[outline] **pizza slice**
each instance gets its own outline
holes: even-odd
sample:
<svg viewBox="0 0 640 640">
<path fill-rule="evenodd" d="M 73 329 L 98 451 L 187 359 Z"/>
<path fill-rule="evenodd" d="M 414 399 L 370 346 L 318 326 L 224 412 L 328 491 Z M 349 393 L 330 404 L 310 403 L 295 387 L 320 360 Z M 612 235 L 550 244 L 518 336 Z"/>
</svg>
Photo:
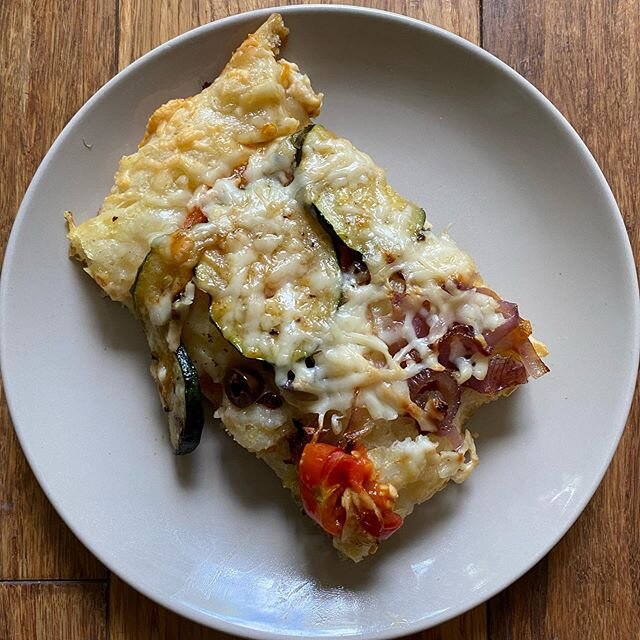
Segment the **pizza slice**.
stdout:
<svg viewBox="0 0 640 640">
<path fill-rule="evenodd" d="M 163 237 L 203 221 L 202 212 L 189 205 L 196 192 L 209 188 L 218 180 L 241 170 L 252 155 L 271 143 L 304 127 L 320 110 L 323 95 L 313 91 L 307 76 L 301 73 L 297 65 L 277 56 L 289 33 L 280 14 L 273 14 L 256 32 L 248 36 L 213 83 L 193 97 L 172 100 L 159 108 L 149 119 L 144 136 L 136 152 L 121 159 L 112 188 L 96 216 L 76 225 L 70 212 L 66 214 L 69 230 L 70 252 L 108 296 L 133 310 L 142 320 L 153 357 L 151 370 L 169 421 L 171 441 L 177 454 L 187 453 L 197 446 L 203 426 L 200 392 L 192 382 L 196 373 L 185 350 L 179 344 L 180 331 L 189 297 L 172 300 L 159 297 L 153 309 L 136 305 L 134 293 L 151 305 L 151 297 L 160 296 L 150 274 L 161 265 L 161 255 L 180 250 L 183 257 L 191 240 L 182 233 L 180 242 L 163 246 Z M 157 319 L 158 314 L 164 314 L 168 320 L 160 329 L 148 319 Z M 178 274 L 170 286 L 177 287 L 182 281 Z"/>
<path fill-rule="evenodd" d="M 546 373 L 545 347 L 531 336 L 531 324 L 519 316 L 518 307 L 489 288 L 478 273 L 473 260 L 446 235 L 433 234 L 423 209 L 402 197 L 388 184 L 385 172 L 347 140 L 298 114 L 296 126 L 252 147 L 242 161 L 214 156 L 209 162 L 227 167 L 194 179 L 188 200 L 175 207 L 175 224 L 146 238 L 138 247 L 140 263 L 131 279 L 131 305 L 145 328 L 153 357 L 152 370 L 169 417 L 174 448 L 178 454 L 192 450 L 200 439 L 204 396 L 227 431 L 239 444 L 269 464 L 312 519 L 330 535 L 336 548 L 356 562 L 376 551 L 380 542 L 398 530 L 412 510 L 450 482 L 463 482 L 478 462 L 473 435 L 464 427 L 475 409 Z M 304 83 L 308 117 L 320 106 L 304 75 L 295 82 Z M 82 225 L 72 230 L 72 246 L 77 244 Z M 118 269 L 119 250 L 115 250 L 113 268 Z M 182 125 L 176 121 L 174 133 L 179 136 Z M 125 232 L 117 242 L 132 241 Z M 281 86 L 280 101 L 289 100 Z M 273 16 L 266 24 L 282 24 Z"/>
</svg>

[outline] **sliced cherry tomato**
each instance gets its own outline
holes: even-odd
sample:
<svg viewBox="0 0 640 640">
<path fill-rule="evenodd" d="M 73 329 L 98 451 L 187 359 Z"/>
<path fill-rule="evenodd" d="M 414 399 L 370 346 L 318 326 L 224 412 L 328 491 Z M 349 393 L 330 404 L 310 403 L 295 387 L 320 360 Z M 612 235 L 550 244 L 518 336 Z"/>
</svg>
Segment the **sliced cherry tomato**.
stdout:
<svg viewBox="0 0 640 640">
<path fill-rule="evenodd" d="M 310 443 L 305 446 L 302 454 L 299 467 L 301 498 L 306 512 L 313 519 L 326 531 L 333 536 L 340 535 L 345 522 L 346 513 L 342 503 L 342 498 L 346 488 L 356 492 L 360 498 L 355 506 L 362 528 L 376 538 L 383 539 L 388 537 L 401 526 L 403 519 L 393 511 L 394 498 L 390 495 L 388 487 L 375 482 L 375 469 L 364 451 L 357 450 L 352 453 L 348 453 L 338 447 L 322 443 Z"/>
<path fill-rule="evenodd" d="M 378 539 L 385 539 L 392 535 L 403 523 L 403 518 L 393 511 L 393 504 L 395 501 L 389 494 L 388 490 L 381 492 L 376 491 L 381 485 L 374 483 L 374 486 L 369 485 L 368 494 L 373 500 L 375 508 L 360 507 L 358 514 L 361 525 L 364 529 L 374 537 Z"/>
</svg>

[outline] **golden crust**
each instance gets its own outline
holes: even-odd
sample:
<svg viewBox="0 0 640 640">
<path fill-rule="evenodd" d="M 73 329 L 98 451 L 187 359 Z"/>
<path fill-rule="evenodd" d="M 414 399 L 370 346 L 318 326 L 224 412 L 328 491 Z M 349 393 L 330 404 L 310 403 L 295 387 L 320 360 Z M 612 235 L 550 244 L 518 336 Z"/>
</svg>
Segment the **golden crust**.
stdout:
<svg viewBox="0 0 640 640">
<path fill-rule="evenodd" d="M 121 159 L 112 190 L 103 203 L 98 215 L 77 226 L 70 225 L 68 234 L 73 255 L 83 262 L 88 273 L 112 299 L 131 306 L 130 288 L 154 237 L 172 232 L 183 224 L 187 213 L 187 206 L 195 190 L 231 173 L 261 147 L 279 137 L 295 132 L 320 110 L 322 96 L 313 92 L 306 77 L 293 64 L 275 58 L 288 32 L 279 14 L 274 14 L 240 46 L 215 82 L 200 93 L 190 98 L 172 100 L 158 108 L 150 118 L 138 151 Z"/>
</svg>

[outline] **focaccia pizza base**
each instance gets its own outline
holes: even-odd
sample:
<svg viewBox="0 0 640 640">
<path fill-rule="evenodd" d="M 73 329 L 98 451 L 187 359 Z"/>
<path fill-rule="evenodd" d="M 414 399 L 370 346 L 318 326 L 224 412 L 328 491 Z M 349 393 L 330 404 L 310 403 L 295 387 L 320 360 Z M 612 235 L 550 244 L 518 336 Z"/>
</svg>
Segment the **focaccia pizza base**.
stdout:
<svg viewBox="0 0 640 640">
<path fill-rule="evenodd" d="M 322 98 L 295 64 L 276 57 L 289 31 L 276 13 L 240 46 L 215 82 L 194 97 L 170 101 L 153 113 L 137 152 L 122 158 L 111 190 L 97 215 L 77 225 L 68 214 L 71 253 L 109 297 L 129 307 L 143 323 L 152 355 L 152 370 L 169 423 L 175 453 L 190 453 L 199 443 L 203 420 L 202 397 L 237 443 L 266 462 L 345 556 L 357 561 L 375 552 L 380 542 L 396 531 L 414 508 L 451 482 L 464 482 L 478 462 L 474 437 L 465 424 L 481 405 L 505 395 L 548 370 L 540 359 L 547 349 L 532 337 L 530 324 L 519 316 L 518 308 L 488 288 L 470 257 L 446 234 L 434 234 L 423 210 L 389 186 L 385 171 L 346 139 L 311 121 L 319 114 Z"/>
</svg>

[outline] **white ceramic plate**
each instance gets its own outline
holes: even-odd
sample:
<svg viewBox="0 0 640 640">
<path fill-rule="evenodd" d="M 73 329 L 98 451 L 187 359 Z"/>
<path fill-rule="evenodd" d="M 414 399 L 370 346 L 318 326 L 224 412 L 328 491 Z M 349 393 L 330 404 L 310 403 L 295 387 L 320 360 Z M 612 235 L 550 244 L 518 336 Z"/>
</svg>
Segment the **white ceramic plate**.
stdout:
<svg viewBox="0 0 640 640">
<path fill-rule="evenodd" d="M 474 255 L 486 279 L 535 323 L 536 334 L 549 345 L 551 374 L 481 412 L 474 421 L 482 464 L 463 487 L 452 486 L 418 510 L 376 556 L 357 565 L 340 561 L 325 536 L 301 515 L 269 470 L 215 428 L 207 428 L 200 448 L 191 456 L 175 459 L 168 446 L 165 423 L 148 370 L 148 351 L 140 328 L 128 313 L 104 298 L 78 265 L 68 260 L 62 212 L 69 207 L 81 221 L 95 212 L 111 183 L 118 157 L 134 149 L 149 114 L 165 100 L 197 92 L 203 82 L 215 77 L 235 46 L 269 14 L 264 11 L 235 16 L 187 33 L 144 56 L 100 90 L 69 123 L 44 160 L 25 197 L 7 249 L 1 292 L 1 353 L 7 397 L 23 449 L 49 499 L 80 539 L 109 567 L 137 589 L 178 613 L 226 631 L 251 637 L 344 635 L 372 638 L 406 634 L 449 619 L 503 589 L 544 555 L 576 519 L 600 482 L 621 434 L 632 396 L 638 355 L 638 291 L 629 243 L 611 192 L 588 150 L 554 107 L 522 78 L 487 53 L 442 30 L 400 16 L 373 11 L 328 6 L 284 9 L 292 34 L 284 55 L 300 64 L 326 96 L 322 122 L 346 136 L 388 168 L 391 181 L 405 196 L 424 204 L 437 230 L 451 223 L 453 237 Z"/>
</svg>

